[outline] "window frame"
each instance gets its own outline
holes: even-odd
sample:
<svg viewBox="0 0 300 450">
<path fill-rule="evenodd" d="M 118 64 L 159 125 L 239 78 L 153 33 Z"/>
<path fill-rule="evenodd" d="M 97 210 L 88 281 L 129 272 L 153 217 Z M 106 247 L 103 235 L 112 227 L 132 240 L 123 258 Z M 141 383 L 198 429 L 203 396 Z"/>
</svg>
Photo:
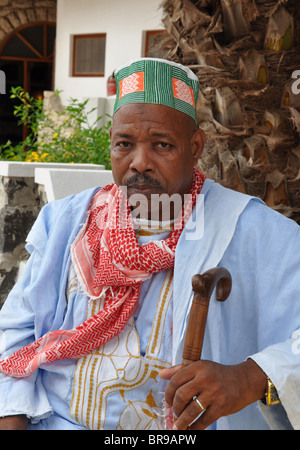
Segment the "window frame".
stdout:
<svg viewBox="0 0 300 450">
<path fill-rule="evenodd" d="M 158 35 L 165 35 L 167 34 L 167 30 L 165 29 L 159 29 L 155 30 L 145 30 L 145 36 L 144 55 L 145 57 L 149 57 L 149 54 L 151 46 L 151 42 L 152 38 L 154 38 Z"/>
<path fill-rule="evenodd" d="M 91 34 L 77 34 L 72 36 L 73 40 L 72 45 L 73 46 L 72 51 L 72 69 L 71 76 L 74 77 L 105 77 L 105 67 L 106 45 L 106 40 L 107 34 L 105 33 L 95 33 Z M 90 39 L 92 38 L 101 38 L 101 39 L 105 38 L 105 43 L 104 64 L 104 70 L 103 72 L 93 73 L 86 72 L 82 73 L 78 73 L 75 71 L 76 63 L 76 44 L 78 40 L 83 39 Z"/>
</svg>

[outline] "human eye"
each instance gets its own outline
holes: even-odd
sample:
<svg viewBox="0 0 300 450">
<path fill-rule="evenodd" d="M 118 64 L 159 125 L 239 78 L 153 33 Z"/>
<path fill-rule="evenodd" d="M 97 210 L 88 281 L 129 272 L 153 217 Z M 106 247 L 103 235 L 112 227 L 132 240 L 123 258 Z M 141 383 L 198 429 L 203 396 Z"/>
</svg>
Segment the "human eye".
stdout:
<svg viewBox="0 0 300 450">
<path fill-rule="evenodd" d="M 115 143 L 115 147 L 118 149 L 123 150 L 128 150 L 130 149 L 132 145 L 131 142 L 123 140 L 122 141 L 118 141 Z"/>
<path fill-rule="evenodd" d="M 173 147 L 173 145 L 168 142 L 162 141 L 161 142 L 157 142 L 155 145 L 155 147 L 159 150 L 171 150 Z"/>
</svg>

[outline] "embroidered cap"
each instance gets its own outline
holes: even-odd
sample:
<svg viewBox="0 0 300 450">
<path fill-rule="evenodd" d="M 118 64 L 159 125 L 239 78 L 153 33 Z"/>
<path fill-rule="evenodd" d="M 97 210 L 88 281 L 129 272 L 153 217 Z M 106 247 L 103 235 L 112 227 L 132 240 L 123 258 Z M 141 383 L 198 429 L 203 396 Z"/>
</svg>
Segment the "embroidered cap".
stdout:
<svg viewBox="0 0 300 450">
<path fill-rule="evenodd" d="M 129 63 L 116 69 L 114 73 L 117 85 L 116 101 L 114 107 L 114 113 L 122 106 L 129 103 L 151 103 L 164 105 L 178 110 L 190 116 L 197 122 L 196 106 L 199 89 L 199 82 L 197 77 L 189 68 L 177 63 L 163 59 L 153 58 L 141 58 L 129 61 Z"/>
</svg>

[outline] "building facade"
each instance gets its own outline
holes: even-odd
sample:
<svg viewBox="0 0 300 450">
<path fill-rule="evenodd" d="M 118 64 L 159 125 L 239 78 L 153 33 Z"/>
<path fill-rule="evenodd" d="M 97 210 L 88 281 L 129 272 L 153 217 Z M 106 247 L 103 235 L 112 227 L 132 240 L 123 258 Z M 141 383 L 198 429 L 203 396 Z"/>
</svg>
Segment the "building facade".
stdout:
<svg viewBox="0 0 300 450">
<path fill-rule="evenodd" d="M 56 61 L 55 66 L 55 88 L 61 91 L 61 96 L 64 104 L 71 97 L 81 99 L 86 98 L 105 97 L 107 93 L 107 81 L 117 66 L 124 64 L 128 59 L 144 56 L 148 50 L 149 38 L 152 32 L 158 32 L 163 30 L 161 0 L 131 0 L 126 2 L 122 0 L 58 0 L 57 5 Z M 88 73 L 83 73 L 85 69 Z"/>
</svg>

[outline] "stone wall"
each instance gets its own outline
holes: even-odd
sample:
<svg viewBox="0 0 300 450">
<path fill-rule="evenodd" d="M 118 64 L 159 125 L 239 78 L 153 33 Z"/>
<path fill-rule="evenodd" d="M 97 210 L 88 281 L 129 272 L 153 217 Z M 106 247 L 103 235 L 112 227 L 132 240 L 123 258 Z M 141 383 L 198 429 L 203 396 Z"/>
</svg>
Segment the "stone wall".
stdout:
<svg viewBox="0 0 300 450">
<path fill-rule="evenodd" d="M 29 256 L 25 248 L 26 238 L 41 209 L 47 202 L 54 201 L 96 186 L 103 186 L 113 183 L 112 170 L 105 170 L 105 166 L 91 164 L 43 163 L 31 163 L 7 161 L 0 161 L 0 309 L 15 284 Z"/>
<path fill-rule="evenodd" d="M 43 193 L 35 182 L 33 177 L 12 177 L 0 176 L 0 308 L 17 280 L 19 270 L 20 262 L 25 261 L 28 257 L 25 247 L 25 240 L 40 210 L 45 202 Z"/>
<path fill-rule="evenodd" d="M 0 44 L 8 35 L 21 26 L 31 23 L 42 21 L 46 21 L 54 23 L 56 22 L 56 8 L 57 0 L 0 0 Z"/>
</svg>

